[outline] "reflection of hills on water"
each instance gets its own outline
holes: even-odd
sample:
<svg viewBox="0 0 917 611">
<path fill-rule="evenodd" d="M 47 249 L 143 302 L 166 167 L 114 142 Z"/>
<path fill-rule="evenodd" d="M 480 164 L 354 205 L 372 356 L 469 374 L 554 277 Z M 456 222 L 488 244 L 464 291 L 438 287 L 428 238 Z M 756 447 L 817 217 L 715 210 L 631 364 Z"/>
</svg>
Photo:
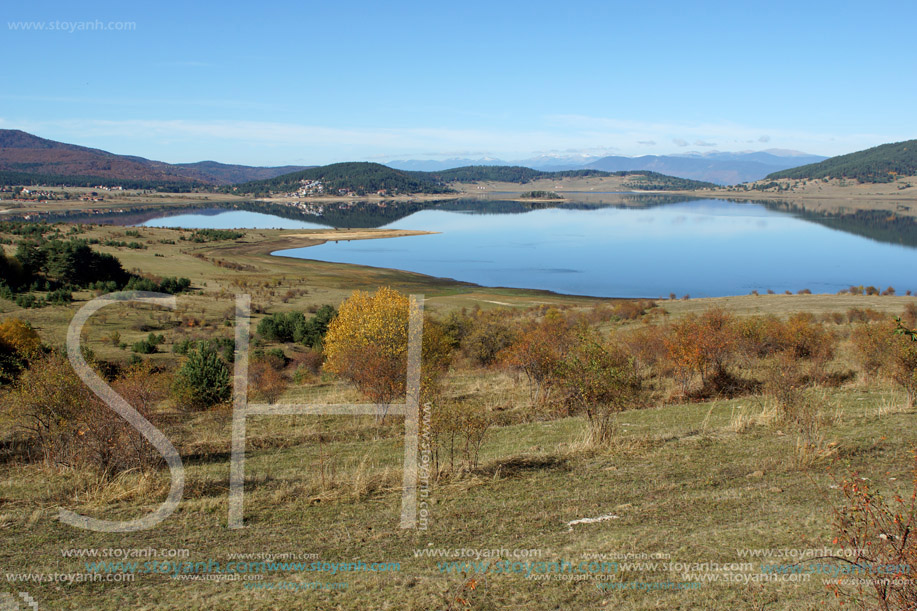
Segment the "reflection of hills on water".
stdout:
<svg viewBox="0 0 917 611">
<path fill-rule="evenodd" d="M 51 222 L 61 222 L 127 225 L 138 225 L 153 219 L 171 217 L 190 213 L 212 217 L 228 210 L 240 210 L 273 215 L 283 218 L 340 228 L 378 228 L 395 222 L 422 210 L 439 210 L 465 214 L 522 214 L 533 211 L 552 208 L 589 210 L 607 207 L 649 207 L 687 202 L 695 198 L 660 194 L 635 195 L 627 194 L 611 194 L 611 198 L 602 202 L 574 201 L 551 202 L 499 200 L 468 198 L 421 202 L 384 202 L 310 203 L 304 207 L 264 202 L 210 202 L 179 207 L 163 206 L 127 208 L 111 211 L 104 210 L 86 211 L 64 211 L 41 215 L 41 219 Z"/>
<path fill-rule="evenodd" d="M 767 209 L 790 214 L 798 218 L 844 232 L 870 239 L 878 242 L 917 247 L 917 218 L 910 216 L 903 216 L 887 210 L 866 210 L 860 209 L 842 212 L 820 211 L 809 210 L 803 206 L 790 202 L 759 201 L 750 202 L 739 202 L 763 205 Z"/>
<path fill-rule="evenodd" d="M 113 212 L 101 211 L 69 211 L 40 215 L 41 220 L 56 222 L 135 225 L 154 219 L 192 213 L 202 215 L 217 215 L 228 210 L 240 210 L 273 215 L 283 218 L 333 227 L 350 228 L 376 228 L 391 224 L 422 210 L 439 210 L 462 214 L 489 215 L 523 214 L 536 210 L 551 209 L 590 210 L 604 208 L 652 208 L 696 201 L 700 199 L 688 196 L 665 194 L 621 194 L 608 194 L 601 202 L 579 201 L 572 200 L 548 202 L 466 198 L 423 202 L 384 202 L 310 203 L 304 208 L 288 205 L 263 202 L 209 202 L 181 207 L 167 206 L 129 208 Z M 858 210 L 846 212 L 814 211 L 792 202 L 777 202 L 768 200 L 740 201 L 726 200 L 736 204 L 759 205 L 773 211 L 787 214 L 834 229 L 882 242 L 917 247 L 917 218 L 878 210 Z"/>
<path fill-rule="evenodd" d="M 399 220 L 423 209 L 429 205 L 421 202 L 384 202 L 384 206 L 376 202 L 355 202 L 324 204 L 310 204 L 309 208 L 303 209 L 294 206 L 261 202 L 247 202 L 233 205 L 233 209 L 269 214 L 288 219 L 324 225 L 329 227 L 352 228 L 377 228 Z"/>
<path fill-rule="evenodd" d="M 858 210 L 848 214 L 832 214 L 805 212 L 797 213 L 802 218 L 819 223 L 835 229 L 869 238 L 875 241 L 917 247 L 917 220 L 913 217 L 896 215 L 887 211 L 865 210 Z"/>
<path fill-rule="evenodd" d="M 138 225 L 153 219 L 164 218 L 192 213 L 212 216 L 225 212 L 224 204 L 209 202 L 207 204 L 193 205 L 179 207 L 171 206 L 164 206 L 129 208 L 110 210 L 101 209 L 93 211 L 77 210 L 54 212 L 41 215 L 40 219 L 47 222 L 88 223 L 103 225 L 117 225 L 121 226 Z"/>
<path fill-rule="evenodd" d="M 602 194 L 602 201 L 590 201 L 586 198 L 560 201 L 527 201 L 465 198 L 437 202 L 433 208 L 435 209 L 467 214 L 523 214 L 534 210 L 553 209 L 590 210 L 605 208 L 646 208 L 690 202 L 700 199 L 691 196 L 660 194 L 645 194 L 615 193 L 613 194 Z"/>
</svg>

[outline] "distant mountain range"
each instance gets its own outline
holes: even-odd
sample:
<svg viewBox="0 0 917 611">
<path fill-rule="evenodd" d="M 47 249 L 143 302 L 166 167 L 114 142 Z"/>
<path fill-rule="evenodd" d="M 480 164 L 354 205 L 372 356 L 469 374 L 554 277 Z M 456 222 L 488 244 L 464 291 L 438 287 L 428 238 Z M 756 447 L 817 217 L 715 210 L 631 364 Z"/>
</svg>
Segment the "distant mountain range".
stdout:
<svg viewBox="0 0 917 611">
<path fill-rule="evenodd" d="M 774 179 L 779 178 L 802 179 L 837 178 L 855 179 L 865 183 L 881 183 L 894 181 L 897 176 L 917 176 L 917 139 L 886 144 L 849 154 L 833 157 L 820 162 L 770 174 L 766 178 Z"/>
<path fill-rule="evenodd" d="M 823 161 L 826 157 L 779 149 L 772 149 L 767 151 L 691 153 L 683 155 L 650 155 L 638 157 L 610 156 L 603 157 L 584 155 L 541 156 L 528 159 L 509 162 L 494 158 L 472 159 L 455 158 L 441 161 L 403 160 L 387 162 L 388 167 L 405 170 L 436 172 L 471 165 L 480 166 L 484 165 L 495 166 L 509 165 L 522 166 L 544 171 L 560 171 L 582 169 L 593 169 L 611 172 L 630 171 L 650 171 L 676 177 L 725 185 L 730 185 L 762 179 L 772 172 Z"/>
<path fill-rule="evenodd" d="M 256 191 L 292 190 L 303 180 L 323 180 L 331 193 L 339 190 L 404 192 L 441 192 L 451 182 L 463 180 L 517 180 L 570 176 L 572 172 L 582 176 L 642 174 L 639 188 L 670 189 L 695 189 L 707 186 L 699 183 L 726 185 L 780 178 L 848 178 L 868 182 L 889 182 L 897 176 L 917 176 L 917 140 L 887 144 L 854 153 L 830 158 L 780 149 L 760 151 L 688 153 L 682 155 L 612 156 L 599 157 L 582 154 L 543 155 L 512 163 L 492 158 L 433 161 L 403 160 L 381 164 L 357 162 L 318 167 L 302 166 L 257 167 L 205 161 L 193 163 L 173 164 L 45 139 L 19 130 L 0 130 L 0 184 L 120 185 L 135 188 L 157 188 L 161 190 L 183 190 L 237 185 Z"/>
<path fill-rule="evenodd" d="M 18 130 L 0 130 L 0 171 L 18 183 L 31 176 L 32 180 L 53 177 L 72 183 L 107 183 L 122 181 L 130 184 L 207 185 L 223 185 L 269 178 L 303 169 L 304 166 L 258 167 L 223 164 L 211 161 L 183 164 L 170 164 L 134 156 L 120 155 L 101 150 L 46 139 Z"/>
</svg>

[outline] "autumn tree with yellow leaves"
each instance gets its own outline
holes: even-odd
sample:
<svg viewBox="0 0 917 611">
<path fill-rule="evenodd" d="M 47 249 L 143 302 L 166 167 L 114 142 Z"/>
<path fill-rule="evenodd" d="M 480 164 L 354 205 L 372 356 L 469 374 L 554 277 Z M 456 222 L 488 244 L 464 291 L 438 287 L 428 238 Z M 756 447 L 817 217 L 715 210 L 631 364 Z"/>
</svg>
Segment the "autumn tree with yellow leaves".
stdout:
<svg viewBox="0 0 917 611">
<path fill-rule="evenodd" d="M 374 292 L 356 291 L 341 304 L 338 314 L 331 322 L 324 341 L 325 369 L 353 383 L 361 393 L 374 403 L 390 403 L 406 394 L 408 341 L 409 301 L 408 297 L 391 288 L 383 287 Z M 447 366 L 451 355 L 449 342 L 441 324 L 425 316 L 423 328 L 421 371 L 421 397 L 428 396 L 432 391 L 438 378 Z"/>
<path fill-rule="evenodd" d="M 26 322 L 17 318 L 10 318 L 0 322 L 0 386 L 12 382 L 27 365 L 41 350 L 41 339 L 33 328 Z"/>
</svg>

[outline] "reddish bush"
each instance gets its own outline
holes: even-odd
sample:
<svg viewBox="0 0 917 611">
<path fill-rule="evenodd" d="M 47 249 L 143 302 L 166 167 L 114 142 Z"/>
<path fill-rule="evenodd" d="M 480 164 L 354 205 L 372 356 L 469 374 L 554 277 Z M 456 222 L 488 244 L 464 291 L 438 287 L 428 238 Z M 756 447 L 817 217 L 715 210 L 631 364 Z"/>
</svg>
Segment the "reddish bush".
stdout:
<svg viewBox="0 0 917 611">
<path fill-rule="evenodd" d="M 893 325 L 889 322 L 883 323 L 873 323 L 862 325 L 858 325 L 852 329 L 851 334 L 852 353 L 857 364 L 867 380 L 875 379 L 883 368 L 887 366 L 891 358 L 893 346 Z"/>
<path fill-rule="evenodd" d="M 917 303 L 909 302 L 905 307 L 901 317 L 902 322 L 906 325 L 911 328 L 917 327 Z"/>
<path fill-rule="evenodd" d="M 13 418 L 14 425 L 27 435 L 45 463 L 54 466 L 86 466 L 95 468 L 105 477 L 133 468 L 145 469 L 159 463 L 160 456 L 137 431 L 94 395 L 77 376 L 66 357 L 58 354 L 49 354 L 33 362 L 31 367 L 23 373 L 14 388 L 4 399 L 7 413 Z M 143 416 L 155 424 L 153 408 L 167 394 L 164 377 L 148 367 L 129 371 L 111 385 Z"/>
<path fill-rule="evenodd" d="M 856 551 L 853 557 L 841 557 L 835 558 L 859 578 L 850 580 L 856 585 L 850 587 L 834 586 L 835 594 L 841 599 L 851 602 L 859 609 L 879 609 L 883 611 L 909 611 L 917 608 L 917 538 L 914 533 L 917 528 L 917 452 L 914 459 L 912 492 L 905 499 L 896 494 L 890 499 L 871 486 L 868 480 L 853 473 L 839 485 L 845 502 L 834 514 L 835 546 Z"/>
<path fill-rule="evenodd" d="M 268 403 L 275 403 L 282 395 L 286 388 L 287 384 L 285 379 L 271 363 L 265 360 L 258 360 L 251 363 L 249 370 L 250 386 L 252 392 L 256 399 L 265 401 Z"/>
<path fill-rule="evenodd" d="M 518 339 L 501 353 L 501 362 L 512 371 L 522 373 L 529 383 L 531 401 L 533 405 L 540 405 L 548 399 L 555 373 L 566 352 L 570 350 L 575 340 L 567 320 L 558 310 L 549 310 L 542 320 L 528 324 L 518 335 Z"/>
<path fill-rule="evenodd" d="M 729 361 L 737 347 L 737 335 L 734 317 L 721 308 L 711 308 L 699 316 L 692 314 L 670 325 L 664 339 L 667 356 L 673 366 L 684 393 L 686 394 L 693 374 L 700 375 L 702 387 L 707 384 L 708 377 L 722 377 Z"/>
</svg>

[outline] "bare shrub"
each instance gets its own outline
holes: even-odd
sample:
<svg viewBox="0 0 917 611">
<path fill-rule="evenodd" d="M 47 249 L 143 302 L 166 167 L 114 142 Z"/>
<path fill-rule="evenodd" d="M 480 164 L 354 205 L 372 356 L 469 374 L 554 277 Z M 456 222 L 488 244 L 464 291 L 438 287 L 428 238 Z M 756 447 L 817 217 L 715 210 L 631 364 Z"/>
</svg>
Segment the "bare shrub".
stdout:
<svg viewBox="0 0 917 611">
<path fill-rule="evenodd" d="M 850 323 L 877 321 L 885 320 L 887 317 L 881 313 L 871 308 L 858 308 L 854 307 L 847 310 L 847 318 Z"/>
<path fill-rule="evenodd" d="M 906 394 L 906 403 L 907 407 L 913 406 L 917 392 L 917 341 L 903 335 L 895 335 L 893 339 L 893 351 L 892 358 L 889 363 L 889 369 L 890 377 L 903 388 Z"/>
<path fill-rule="evenodd" d="M 917 327 L 917 303 L 912 301 L 906 305 L 902 314 L 901 319 L 904 324 L 911 328 Z"/>
<path fill-rule="evenodd" d="M 320 350 L 312 349 L 308 349 L 304 352 L 295 352 L 292 357 L 287 367 L 287 371 L 295 383 L 300 384 L 304 383 L 312 379 L 319 374 L 323 361 L 323 355 Z"/>
<path fill-rule="evenodd" d="M 649 325 L 620 332 L 616 335 L 616 339 L 624 348 L 634 361 L 635 366 L 639 369 L 648 373 L 654 372 L 662 374 L 666 372 L 666 348 L 664 340 L 665 328 L 658 325 Z"/>
<path fill-rule="evenodd" d="M 731 378 L 726 373 L 726 367 L 737 348 L 738 339 L 734 317 L 721 308 L 711 308 L 699 316 L 693 314 L 673 323 L 667 328 L 663 341 L 668 359 L 672 365 L 683 394 L 687 395 L 693 375 L 699 375 L 702 387 L 707 387 L 708 380 L 725 379 Z"/>
<path fill-rule="evenodd" d="M 853 342 L 855 356 L 867 377 L 873 377 L 880 373 L 900 385 L 906 394 L 906 406 L 911 408 L 917 396 L 917 334 L 905 327 L 889 323 L 865 325 L 853 331 L 851 335 Z"/>
<path fill-rule="evenodd" d="M 85 466 L 93 468 L 106 477 L 133 468 L 147 469 L 159 464 L 160 457 L 138 432 L 95 396 L 76 375 L 67 359 L 60 354 L 50 354 L 37 361 L 23 373 L 16 385 L 4 400 L 5 409 L 13 419 L 14 425 L 27 434 L 45 465 L 70 467 Z M 153 408 L 166 394 L 164 377 L 148 368 L 132 370 L 114 382 L 113 386 L 141 415 L 155 423 Z"/>
<path fill-rule="evenodd" d="M 637 407 L 642 403 L 642 384 L 631 359 L 620 349 L 604 344 L 594 329 L 582 326 L 575 329 L 575 341 L 555 370 L 553 386 L 557 389 L 561 404 L 571 411 L 585 413 L 589 421 L 591 443 L 596 446 L 606 447 L 614 441 L 616 430 L 615 421 L 616 413 Z"/>
<path fill-rule="evenodd" d="M 479 365 L 488 366 L 497 362 L 499 353 L 509 347 L 516 340 L 517 331 L 510 317 L 501 312 L 495 311 L 488 312 L 478 312 L 474 319 L 461 344 L 462 350 L 472 361 Z"/>
<path fill-rule="evenodd" d="M 286 389 L 287 383 L 282 374 L 269 361 L 263 360 L 259 360 L 252 363 L 249 370 L 251 389 L 256 399 L 265 401 L 268 403 L 275 403 L 282 395 Z"/>
<path fill-rule="evenodd" d="M 565 353 L 572 346 L 574 339 L 567 319 L 557 310 L 549 310 L 542 320 L 533 322 L 525 326 L 517 336 L 517 340 L 501 353 L 501 362 L 512 371 L 523 374 L 529 384 L 531 405 L 540 406 L 548 402 L 557 368 Z"/>
<path fill-rule="evenodd" d="M 647 313 L 647 311 L 656 306 L 655 302 L 649 301 L 623 301 L 616 304 L 613 308 L 613 313 L 620 318 L 626 320 L 637 320 Z"/>
<path fill-rule="evenodd" d="M 449 473 L 455 473 L 457 458 L 460 462 L 458 469 L 468 471 L 478 468 L 480 451 L 492 422 L 490 411 L 485 404 L 477 402 L 464 402 L 445 400 L 434 401 L 430 426 L 433 443 L 433 473 L 439 475 L 446 467 L 447 460 Z"/>
<path fill-rule="evenodd" d="M 854 359 L 867 381 L 874 380 L 890 360 L 893 346 L 893 326 L 889 323 L 873 323 L 855 326 L 850 335 Z"/>
<path fill-rule="evenodd" d="M 883 611 L 908 611 L 917 608 L 917 504 L 917 451 L 914 458 L 912 493 L 905 498 L 896 494 L 890 498 L 871 486 L 867 479 L 851 472 L 839 485 L 845 502 L 834 511 L 835 542 L 839 547 L 855 550 L 854 557 L 837 557 L 837 561 L 849 567 L 849 572 L 864 578 L 852 580 L 853 586 L 833 585 L 836 595 L 844 602 L 849 602 L 856 608 L 866 610 L 879 609 Z"/>
<path fill-rule="evenodd" d="M 813 381 L 820 382 L 824 380 L 828 363 L 833 359 L 836 348 L 836 338 L 823 325 L 816 323 L 813 315 L 806 313 L 797 313 L 790 317 L 784 325 L 783 349 L 791 352 L 796 359 L 807 361 L 809 365 L 809 375 Z"/>
</svg>

